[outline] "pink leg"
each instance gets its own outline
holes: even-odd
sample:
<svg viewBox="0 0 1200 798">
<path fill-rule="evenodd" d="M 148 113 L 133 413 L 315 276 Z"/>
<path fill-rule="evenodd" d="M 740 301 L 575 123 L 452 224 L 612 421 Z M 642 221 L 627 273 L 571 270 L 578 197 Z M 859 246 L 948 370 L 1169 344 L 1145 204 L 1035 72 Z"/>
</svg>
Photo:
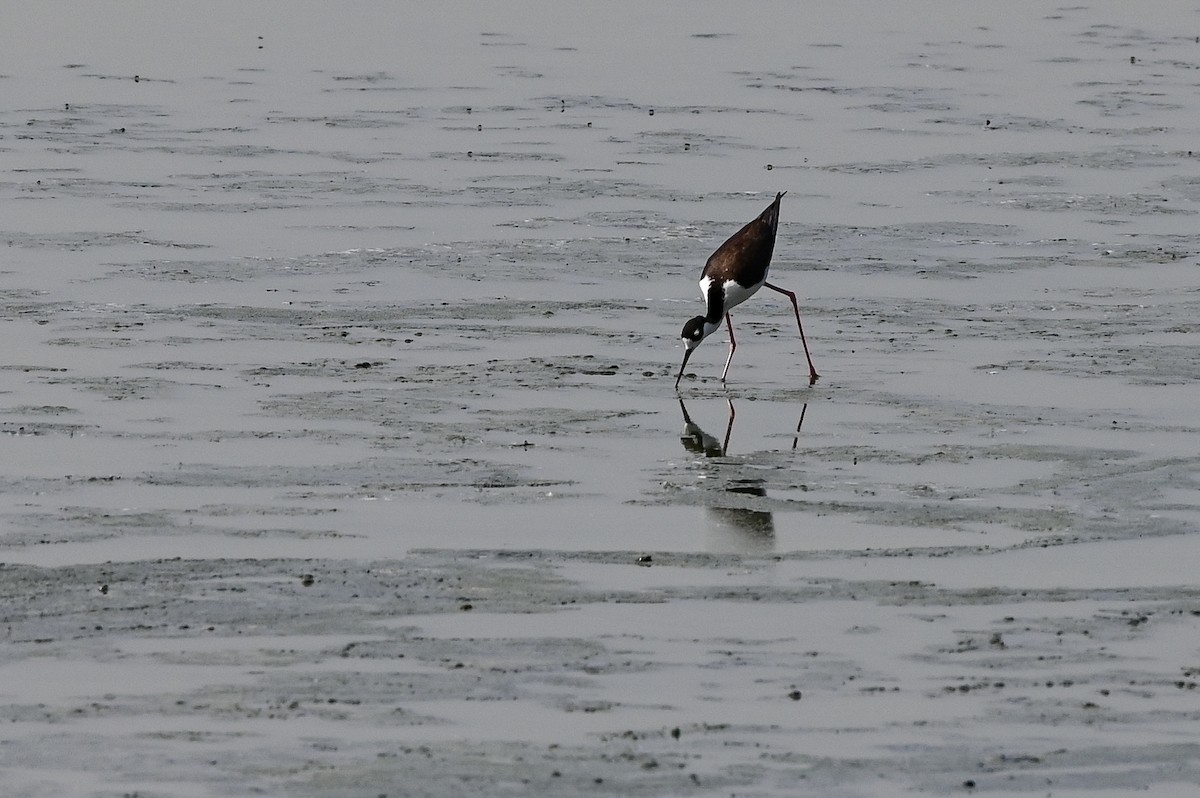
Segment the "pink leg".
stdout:
<svg viewBox="0 0 1200 798">
<path fill-rule="evenodd" d="M 723 384 L 726 380 L 726 376 L 728 372 L 736 346 L 730 314 L 726 313 L 725 316 L 729 333 L 730 343 L 730 351 L 721 379 Z"/>
<path fill-rule="evenodd" d="M 793 292 L 786 290 L 769 283 L 764 283 L 764 286 L 785 295 L 790 299 L 794 309 L 800 335 L 810 370 L 810 386 L 818 380 L 819 376 L 813 365 L 802 326 L 798 309 L 798 304 L 796 296 Z"/>
</svg>

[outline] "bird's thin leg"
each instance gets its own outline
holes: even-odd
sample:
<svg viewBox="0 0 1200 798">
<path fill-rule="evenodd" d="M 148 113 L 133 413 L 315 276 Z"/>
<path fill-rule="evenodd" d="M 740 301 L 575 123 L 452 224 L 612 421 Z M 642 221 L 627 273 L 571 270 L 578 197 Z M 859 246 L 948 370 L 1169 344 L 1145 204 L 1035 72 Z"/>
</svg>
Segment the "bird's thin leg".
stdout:
<svg viewBox="0 0 1200 798">
<path fill-rule="evenodd" d="M 736 346 L 730 314 L 726 313 L 725 316 L 729 333 L 730 345 L 729 355 L 722 374 L 721 380 L 724 384 L 731 363 Z"/>
<path fill-rule="evenodd" d="M 801 322 L 796 295 L 792 292 L 766 282 L 764 286 L 785 295 L 790 299 L 794 309 L 800 335 L 810 370 L 810 385 L 814 384 L 819 378 L 811 359 L 805 336 Z"/>
</svg>

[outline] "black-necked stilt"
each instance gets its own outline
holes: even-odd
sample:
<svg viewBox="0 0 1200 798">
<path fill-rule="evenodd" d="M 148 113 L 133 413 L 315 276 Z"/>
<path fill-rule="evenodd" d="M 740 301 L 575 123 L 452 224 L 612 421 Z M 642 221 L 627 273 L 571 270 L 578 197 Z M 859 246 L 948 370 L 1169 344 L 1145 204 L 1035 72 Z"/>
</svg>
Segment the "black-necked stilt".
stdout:
<svg viewBox="0 0 1200 798">
<path fill-rule="evenodd" d="M 707 305 L 707 315 L 692 318 L 683 326 L 682 337 L 686 349 L 676 384 L 677 389 L 691 354 L 702 341 L 719 328 L 723 316 L 729 330 L 730 350 L 721 379 L 724 384 L 736 346 L 730 315 L 731 310 L 752 296 L 763 286 L 788 296 L 793 305 L 800 335 L 810 370 L 810 385 L 815 383 L 819 377 L 812 363 L 802 326 L 795 294 L 766 281 L 777 232 L 781 199 L 786 192 L 780 192 L 759 217 L 747 224 L 718 248 L 708 259 L 699 282 L 701 293 Z"/>
</svg>

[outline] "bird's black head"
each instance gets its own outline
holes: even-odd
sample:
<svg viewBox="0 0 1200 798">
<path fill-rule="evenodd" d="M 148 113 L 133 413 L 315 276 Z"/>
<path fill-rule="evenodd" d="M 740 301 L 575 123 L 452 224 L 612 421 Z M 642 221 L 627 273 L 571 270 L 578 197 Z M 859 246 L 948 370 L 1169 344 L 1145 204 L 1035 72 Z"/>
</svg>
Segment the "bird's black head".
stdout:
<svg viewBox="0 0 1200 798">
<path fill-rule="evenodd" d="M 685 323 L 681 333 L 681 337 L 685 345 L 685 351 L 679 374 L 675 386 L 677 390 L 684 373 L 684 370 L 692 352 L 706 336 L 706 331 L 711 332 L 706 323 L 705 317 L 697 316 Z"/>
<path fill-rule="evenodd" d="M 701 316 L 697 316 L 686 322 L 681 333 L 681 337 L 689 349 L 693 348 L 701 342 L 705 336 L 705 317 Z"/>
</svg>

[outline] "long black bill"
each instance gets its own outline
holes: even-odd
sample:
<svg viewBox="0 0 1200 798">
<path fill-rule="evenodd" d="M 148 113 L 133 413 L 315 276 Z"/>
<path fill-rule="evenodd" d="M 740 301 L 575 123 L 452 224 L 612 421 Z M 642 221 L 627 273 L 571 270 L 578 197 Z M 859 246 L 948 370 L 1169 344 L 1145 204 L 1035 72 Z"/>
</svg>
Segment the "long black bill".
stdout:
<svg viewBox="0 0 1200 798">
<path fill-rule="evenodd" d="M 675 389 L 677 390 L 685 369 L 693 349 L 686 349 L 680 371 L 675 384 Z"/>
</svg>

